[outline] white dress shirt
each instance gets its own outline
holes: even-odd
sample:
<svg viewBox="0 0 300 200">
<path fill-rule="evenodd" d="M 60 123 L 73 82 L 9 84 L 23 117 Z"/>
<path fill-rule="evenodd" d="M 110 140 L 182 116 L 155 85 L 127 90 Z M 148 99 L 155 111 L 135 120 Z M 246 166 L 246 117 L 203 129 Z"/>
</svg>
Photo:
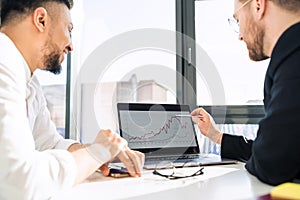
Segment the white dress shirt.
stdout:
<svg viewBox="0 0 300 200">
<path fill-rule="evenodd" d="M 75 161 L 71 153 L 65 150 L 73 141 L 64 140 L 56 131 L 54 124 L 50 121 L 50 115 L 40 86 L 35 76 L 31 76 L 29 68 L 23 57 L 14 44 L 5 34 L 0 33 L 0 164 L 0 199 L 48 199 L 53 195 L 57 194 L 63 189 L 72 187 L 77 173 L 77 169 Z"/>
<path fill-rule="evenodd" d="M 44 95 L 40 84 L 35 74 L 33 74 L 27 83 L 26 101 L 27 103 L 27 114 L 29 122 L 30 127 L 32 131 L 32 134 L 34 138 L 36 150 L 42 151 L 44 150 L 56 148 L 54 149 L 66 149 L 72 144 L 76 142 L 73 140 L 69 140 L 65 139 L 57 132 L 55 124 L 52 122 L 49 111 L 47 107 L 46 100 Z"/>
</svg>

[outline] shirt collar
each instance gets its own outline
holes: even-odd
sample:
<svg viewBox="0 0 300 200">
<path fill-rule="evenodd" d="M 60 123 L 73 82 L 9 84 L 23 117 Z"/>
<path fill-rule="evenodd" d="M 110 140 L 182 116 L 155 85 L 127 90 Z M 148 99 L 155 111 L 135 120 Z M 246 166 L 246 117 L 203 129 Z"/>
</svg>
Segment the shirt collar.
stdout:
<svg viewBox="0 0 300 200">
<path fill-rule="evenodd" d="M 24 66 L 23 64 L 24 67 L 26 79 L 27 84 L 31 79 L 33 75 L 31 73 L 30 69 L 25 60 L 23 60 Z"/>
<path fill-rule="evenodd" d="M 30 80 L 32 76 L 32 74 L 28 65 L 25 59 L 21 53 L 17 48 L 11 39 L 4 33 L 0 32 L 0 34 L 4 36 L 5 38 L 6 36 L 7 45 L 8 43 L 11 47 L 13 46 L 15 50 L 14 51 L 14 52 L 18 52 L 19 56 L 20 55 L 19 57 L 21 60 L 24 68 L 26 81 L 27 84 Z"/>
</svg>

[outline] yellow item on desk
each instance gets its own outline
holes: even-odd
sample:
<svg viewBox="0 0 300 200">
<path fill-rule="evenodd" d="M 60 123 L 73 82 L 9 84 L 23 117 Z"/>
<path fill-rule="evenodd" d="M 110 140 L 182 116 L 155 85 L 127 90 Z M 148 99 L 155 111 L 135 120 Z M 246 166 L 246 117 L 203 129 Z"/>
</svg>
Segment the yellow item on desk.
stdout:
<svg viewBox="0 0 300 200">
<path fill-rule="evenodd" d="M 296 199 L 300 199 L 300 184 L 292 183 L 284 183 L 274 187 L 271 191 L 271 197 L 282 199 L 291 199 L 295 200 Z"/>
</svg>

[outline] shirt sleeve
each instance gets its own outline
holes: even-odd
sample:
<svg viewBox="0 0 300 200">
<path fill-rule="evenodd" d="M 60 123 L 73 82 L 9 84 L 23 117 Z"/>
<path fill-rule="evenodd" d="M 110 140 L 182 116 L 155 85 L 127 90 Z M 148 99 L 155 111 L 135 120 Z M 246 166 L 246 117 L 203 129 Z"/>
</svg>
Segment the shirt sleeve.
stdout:
<svg viewBox="0 0 300 200">
<path fill-rule="evenodd" d="M 221 145 L 221 157 L 229 158 L 238 160 L 244 162 L 246 162 L 249 158 L 251 154 L 251 150 L 253 141 L 246 138 L 247 137 L 233 135 L 225 134 L 223 134 Z"/>
<path fill-rule="evenodd" d="M 77 167 L 72 154 L 65 150 L 58 150 L 36 151 L 34 141 L 27 116 L 26 101 L 26 80 L 24 77 L 24 73 L 20 67 L 6 67 L 0 64 L 0 158 L 1 162 L 0 179 L 0 199 L 48 199 L 53 195 L 60 192 L 62 190 L 73 186 L 77 172 Z"/>
</svg>

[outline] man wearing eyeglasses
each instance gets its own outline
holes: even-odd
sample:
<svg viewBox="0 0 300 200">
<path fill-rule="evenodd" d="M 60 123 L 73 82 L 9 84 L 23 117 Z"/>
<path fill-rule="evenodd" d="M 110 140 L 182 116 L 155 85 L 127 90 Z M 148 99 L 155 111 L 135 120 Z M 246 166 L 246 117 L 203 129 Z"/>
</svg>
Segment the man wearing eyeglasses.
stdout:
<svg viewBox="0 0 300 200">
<path fill-rule="evenodd" d="M 193 119 L 198 125 L 202 134 L 208 137 L 216 143 L 221 144 L 221 156 L 246 161 L 246 169 L 252 174 L 262 181 L 272 185 L 276 185 L 281 183 L 300 179 L 300 96 L 299 92 L 300 80 L 300 0 L 235 0 L 235 11 L 233 15 L 235 22 L 231 20 L 230 23 L 235 23 L 236 30 L 239 34 L 239 39 L 245 42 L 248 50 L 250 59 L 255 61 L 259 61 L 271 58 L 265 77 L 264 90 L 264 98 L 265 116 L 259 123 L 259 128 L 256 139 L 253 141 L 241 136 L 235 136 L 223 133 L 216 129 L 212 118 L 205 110 L 201 108 L 195 110 L 190 114 L 195 115 L 202 114 L 204 117 L 199 120 Z"/>
</svg>

